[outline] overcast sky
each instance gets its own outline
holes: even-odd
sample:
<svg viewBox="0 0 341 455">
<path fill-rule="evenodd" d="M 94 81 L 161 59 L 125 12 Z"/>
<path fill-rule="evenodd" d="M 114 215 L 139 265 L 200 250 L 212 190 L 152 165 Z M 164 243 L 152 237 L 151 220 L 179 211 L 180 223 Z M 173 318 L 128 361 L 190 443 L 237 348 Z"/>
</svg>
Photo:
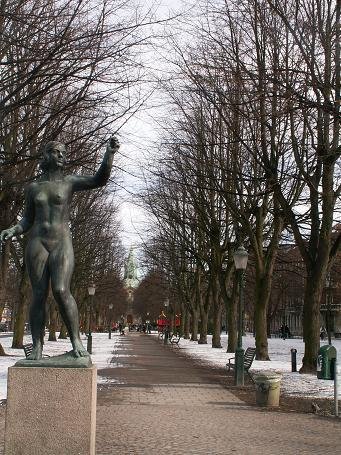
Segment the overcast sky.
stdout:
<svg viewBox="0 0 341 455">
<path fill-rule="evenodd" d="M 134 203 L 135 195 L 144 187 L 143 176 L 143 167 L 144 157 L 152 151 L 158 140 L 158 128 L 155 119 L 167 110 L 167 106 L 154 107 L 160 102 L 159 93 L 153 95 L 146 104 L 145 109 L 135 115 L 120 132 L 121 149 L 120 157 L 117 163 L 122 169 L 121 175 L 122 179 L 118 196 L 120 207 L 120 218 L 122 226 L 122 240 L 125 247 L 138 246 L 141 242 L 141 235 L 148 222 L 146 214 Z M 145 63 L 155 75 L 165 74 L 167 70 L 161 55 L 166 44 L 160 39 L 157 43 L 158 49 L 152 48 L 144 54 Z M 165 19 L 184 9 L 188 9 L 192 0 L 162 0 L 159 4 L 157 11 L 158 18 Z M 162 25 L 169 33 L 174 30 L 175 23 L 170 21 L 169 25 Z M 146 92 L 152 88 L 146 84 L 145 88 Z"/>
</svg>

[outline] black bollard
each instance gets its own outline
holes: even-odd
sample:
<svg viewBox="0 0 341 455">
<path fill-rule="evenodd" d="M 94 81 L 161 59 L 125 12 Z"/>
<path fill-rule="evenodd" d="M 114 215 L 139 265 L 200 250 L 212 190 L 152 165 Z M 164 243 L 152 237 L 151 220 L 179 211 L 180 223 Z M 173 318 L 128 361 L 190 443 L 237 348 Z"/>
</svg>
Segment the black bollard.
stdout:
<svg viewBox="0 0 341 455">
<path fill-rule="evenodd" d="M 297 372 L 297 362 L 296 358 L 297 350 L 293 348 L 291 350 L 291 364 L 292 372 Z"/>
<path fill-rule="evenodd" d="M 87 352 L 90 354 L 92 354 L 92 335 L 90 334 L 88 334 L 87 339 Z"/>
</svg>

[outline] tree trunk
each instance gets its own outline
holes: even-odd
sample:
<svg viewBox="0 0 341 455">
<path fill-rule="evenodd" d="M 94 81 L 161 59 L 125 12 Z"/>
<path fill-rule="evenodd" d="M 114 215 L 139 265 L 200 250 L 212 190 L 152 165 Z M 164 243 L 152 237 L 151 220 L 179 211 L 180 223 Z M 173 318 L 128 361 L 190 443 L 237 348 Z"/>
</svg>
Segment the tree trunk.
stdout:
<svg viewBox="0 0 341 455">
<path fill-rule="evenodd" d="M 170 333 L 174 333 L 175 329 L 175 325 L 174 321 L 175 315 L 175 307 L 171 307 L 169 314 L 169 318 L 170 322 L 169 327 Z"/>
<path fill-rule="evenodd" d="M 227 313 L 228 325 L 228 339 L 227 352 L 235 352 L 237 347 L 237 315 L 238 297 L 237 284 L 237 280 L 234 280 L 232 293 L 230 301 L 227 309 L 228 315 Z"/>
<path fill-rule="evenodd" d="M 200 335 L 198 343 L 201 344 L 207 344 L 208 321 L 208 316 L 210 304 L 210 297 L 209 293 L 205 295 L 205 299 L 203 299 L 203 295 L 201 289 L 201 279 L 198 288 L 198 292 L 197 296 L 199 305 L 199 309 L 201 322 L 200 327 Z"/>
<path fill-rule="evenodd" d="M 221 343 L 221 322 L 222 308 L 222 304 L 218 289 L 218 280 L 216 275 L 212 280 L 211 295 L 213 306 L 213 329 L 212 344 L 212 348 L 222 348 Z"/>
<path fill-rule="evenodd" d="M 207 344 L 207 334 L 208 318 L 208 314 L 204 307 L 202 306 L 200 309 L 200 315 L 201 321 L 200 334 L 198 342 L 198 344 Z"/>
<path fill-rule="evenodd" d="M 255 327 L 256 349 L 256 359 L 265 361 L 270 360 L 268 353 L 267 330 L 267 324 L 266 309 L 263 304 L 262 306 L 259 305 L 255 314 Z"/>
<path fill-rule="evenodd" d="M 9 252 L 9 242 L 8 242 L 1 244 L 0 251 L 0 319 L 2 316 L 3 310 L 4 310 L 6 302 L 6 293 L 7 295 L 6 289 L 8 272 Z"/>
<path fill-rule="evenodd" d="M 87 312 L 85 308 L 85 304 L 84 306 L 83 303 L 80 309 L 80 330 L 82 334 L 86 333 L 87 329 Z"/>
<path fill-rule="evenodd" d="M 61 326 L 60 333 L 58 338 L 61 339 L 67 339 L 67 330 L 65 325 L 64 322 L 63 322 Z"/>
<path fill-rule="evenodd" d="M 256 280 L 255 311 L 255 327 L 256 355 L 256 359 L 265 361 L 270 360 L 268 353 L 267 326 L 267 310 L 270 294 L 269 281 L 268 277 L 264 276 L 258 276 Z"/>
<path fill-rule="evenodd" d="M 193 310 L 192 308 L 191 315 L 191 336 L 190 340 L 193 341 L 197 341 L 198 339 L 198 310 Z"/>
<path fill-rule="evenodd" d="M 12 344 L 12 348 L 17 349 L 21 349 L 23 346 L 23 340 L 25 327 L 25 323 L 27 318 L 27 313 L 29 294 L 29 281 L 27 273 L 25 269 L 24 269 L 22 274 L 22 278 L 20 282 L 19 291 L 19 301 L 16 314 L 14 326 L 14 330 Z M 25 268 L 25 265 L 22 266 Z"/>
<path fill-rule="evenodd" d="M 316 373 L 316 362 L 318 351 L 320 344 L 320 304 L 323 288 L 322 280 L 320 276 L 321 272 L 315 273 L 308 271 L 308 274 L 305 289 L 303 313 L 303 337 L 305 345 L 305 350 L 303 360 L 303 364 L 300 370 L 300 373 Z"/>
<path fill-rule="evenodd" d="M 213 348 L 222 348 L 221 341 L 221 323 L 222 307 L 220 301 L 217 301 L 214 306 L 213 323 L 212 349 Z"/>
<path fill-rule="evenodd" d="M 226 311 L 226 332 L 228 335 L 228 339 L 227 352 L 235 352 L 237 345 L 237 322 L 238 284 L 235 278 L 233 281 L 232 290 L 231 292 L 230 290 L 232 282 L 232 277 L 235 277 L 234 268 L 233 262 L 228 264 L 225 274 L 220 274 L 220 280 L 219 278 L 221 296 L 222 296 L 225 305 Z"/>
<path fill-rule="evenodd" d="M 56 333 L 57 329 L 57 311 L 55 302 L 51 300 L 49 310 L 49 336 L 48 341 L 57 341 Z"/>
<path fill-rule="evenodd" d="M 268 307 L 267 314 L 267 337 L 270 338 L 271 338 L 271 325 L 272 319 L 270 314 L 269 313 L 269 309 Z"/>
<path fill-rule="evenodd" d="M 9 242 L 1 244 L 0 251 L 0 319 L 1 319 L 3 311 L 5 307 L 6 299 L 6 286 L 8 273 L 9 251 Z M 3 223 L 1 226 L 0 230 L 7 228 L 9 224 L 8 218 L 9 217 L 5 215 L 9 212 L 5 210 L 4 206 L 2 210 L 2 215 L 3 215 L 1 220 Z M 4 350 L 2 345 L 0 342 L 0 356 L 5 356 L 7 355 Z"/>
<path fill-rule="evenodd" d="M 181 307 L 180 320 L 180 325 L 178 329 L 179 334 L 180 336 L 184 336 L 185 328 L 185 307 L 183 303 L 181 303 L 180 309 Z"/>
<path fill-rule="evenodd" d="M 184 331 L 184 339 L 190 339 L 190 314 L 188 310 L 188 309 L 185 310 Z"/>
</svg>

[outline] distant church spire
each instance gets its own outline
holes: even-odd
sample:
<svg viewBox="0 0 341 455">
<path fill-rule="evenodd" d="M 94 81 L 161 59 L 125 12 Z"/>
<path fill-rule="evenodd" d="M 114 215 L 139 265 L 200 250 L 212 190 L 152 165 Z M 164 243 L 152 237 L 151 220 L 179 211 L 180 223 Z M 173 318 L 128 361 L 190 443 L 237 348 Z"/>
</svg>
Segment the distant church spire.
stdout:
<svg viewBox="0 0 341 455">
<path fill-rule="evenodd" d="M 127 261 L 125 266 L 124 275 L 124 285 L 127 291 L 127 322 L 129 325 L 137 321 L 134 315 L 134 289 L 138 287 L 139 281 L 137 275 L 137 266 L 136 261 L 134 255 L 133 248 L 130 248 L 130 250 Z"/>
<path fill-rule="evenodd" d="M 124 283 L 126 288 L 135 288 L 138 286 L 137 267 L 136 261 L 134 255 L 133 249 L 131 246 L 127 262 L 125 266 L 124 277 Z"/>
</svg>

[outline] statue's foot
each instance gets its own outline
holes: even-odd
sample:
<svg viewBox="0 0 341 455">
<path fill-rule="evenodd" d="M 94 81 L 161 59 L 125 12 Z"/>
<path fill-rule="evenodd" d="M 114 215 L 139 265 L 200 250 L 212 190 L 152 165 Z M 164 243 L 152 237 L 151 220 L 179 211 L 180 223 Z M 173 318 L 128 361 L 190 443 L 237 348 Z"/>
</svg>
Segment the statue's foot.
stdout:
<svg viewBox="0 0 341 455">
<path fill-rule="evenodd" d="M 73 348 L 73 352 L 74 356 L 78 358 L 81 357 L 86 357 L 90 355 L 84 347 L 80 339 L 73 341 L 72 344 Z"/>
<path fill-rule="evenodd" d="M 37 346 L 33 347 L 32 353 L 27 356 L 27 359 L 30 360 L 41 360 L 42 358 L 42 347 L 40 346 Z"/>
</svg>

